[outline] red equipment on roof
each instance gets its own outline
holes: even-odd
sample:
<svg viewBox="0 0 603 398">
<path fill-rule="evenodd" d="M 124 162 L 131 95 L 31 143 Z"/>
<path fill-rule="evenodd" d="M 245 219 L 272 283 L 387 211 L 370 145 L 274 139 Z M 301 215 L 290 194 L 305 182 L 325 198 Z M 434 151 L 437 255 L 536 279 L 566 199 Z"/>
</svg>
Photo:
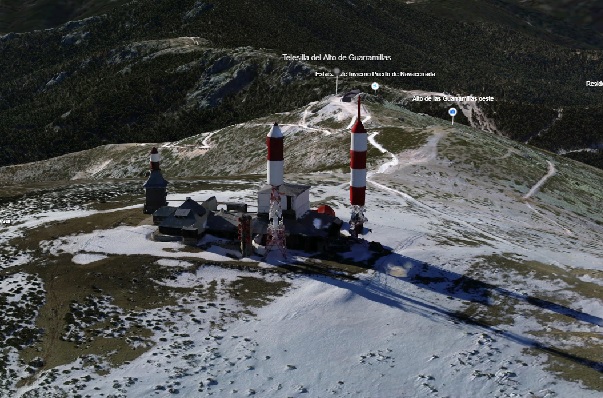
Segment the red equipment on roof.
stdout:
<svg viewBox="0 0 603 398">
<path fill-rule="evenodd" d="M 318 207 L 316 211 L 319 213 L 327 214 L 332 216 L 336 216 L 335 211 L 330 206 L 326 205 L 322 205 Z"/>
</svg>

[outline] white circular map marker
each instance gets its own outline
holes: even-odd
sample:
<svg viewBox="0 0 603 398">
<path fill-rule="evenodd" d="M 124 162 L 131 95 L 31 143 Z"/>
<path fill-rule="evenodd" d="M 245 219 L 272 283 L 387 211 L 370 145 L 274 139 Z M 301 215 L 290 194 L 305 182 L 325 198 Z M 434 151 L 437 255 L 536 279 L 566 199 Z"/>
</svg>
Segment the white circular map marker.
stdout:
<svg viewBox="0 0 603 398">
<path fill-rule="evenodd" d="M 375 92 L 376 95 L 376 92 L 379 88 L 380 87 L 378 83 L 377 82 L 373 82 L 371 85 L 371 87 Z"/>
<path fill-rule="evenodd" d="M 452 118 L 452 126 L 454 123 L 454 117 L 456 116 L 457 112 L 458 111 L 454 108 L 450 108 L 448 111 L 449 114 Z"/>
</svg>

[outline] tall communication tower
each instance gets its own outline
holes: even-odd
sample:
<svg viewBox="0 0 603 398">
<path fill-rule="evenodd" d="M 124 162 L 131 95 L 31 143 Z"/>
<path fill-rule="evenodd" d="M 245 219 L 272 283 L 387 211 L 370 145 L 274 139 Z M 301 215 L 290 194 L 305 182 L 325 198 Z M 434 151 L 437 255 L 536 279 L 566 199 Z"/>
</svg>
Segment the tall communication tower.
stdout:
<svg viewBox="0 0 603 398">
<path fill-rule="evenodd" d="M 272 187 L 271 192 L 269 212 L 269 221 L 267 231 L 266 256 L 270 251 L 279 250 L 286 257 L 285 226 L 283 222 L 281 199 L 279 188 L 283 183 L 284 176 L 283 151 L 283 135 L 277 123 L 274 123 L 266 138 L 267 152 L 267 182 Z"/>
<path fill-rule="evenodd" d="M 367 220 L 364 214 L 365 210 L 366 174 L 367 140 L 367 133 L 361 121 L 361 102 L 360 95 L 358 95 L 358 113 L 356 121 L 351 130 L 350 165 L 351 170 L 350 191 L 350 201 L 352 208 L 350 222 L 350 235 L 356 237 L 363 232 L 363 225 Z"/>
</svg>

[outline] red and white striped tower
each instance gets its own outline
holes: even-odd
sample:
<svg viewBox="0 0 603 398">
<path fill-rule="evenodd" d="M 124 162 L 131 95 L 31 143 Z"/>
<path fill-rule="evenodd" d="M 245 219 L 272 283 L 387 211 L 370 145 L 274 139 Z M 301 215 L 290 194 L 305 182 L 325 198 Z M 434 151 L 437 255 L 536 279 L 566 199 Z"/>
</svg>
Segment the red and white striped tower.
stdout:
<svg viewBox="0 0 603 398">
<path fill-rule="evenodd" d="M 350 165 L 351 170 L 350 189 L 350 202 L 352 206 L 352 210 L 350 222 L 350 234 L 356 238 L 363 230 L 363 225 L 367 220 L 364 214 L 365 209 L 366 173 L 367 135 L 367 133 L 362 123 L 360 114 L 361 108 L 361 104 L 360 95 L 358 95 L 358 114 L 356 122 L 351 130 Z"/>
<path fill-rule="evenodd" d="M 283 135 L 277 123 L 274 123 L 268 134 L 266 139 L 267 151 L 267 180 L 268 184 L 274 187 L 278 187 L 283 184 L 284 173 L 283 158 Z"/>
<path fill-rule="evenodd" d="M 283 151 L 284 144 L 283 141 L 283 135 L 277 123 L 274 123 L 266 138 L 267 152 L 267 183 L 272 186 L 270 202 L 268 232 L 266 248 L 266 256 L 271 251 L 275 249 L 280 250 L 284 257 L 286 255 L 285 228 L 283 222 L 281 202 L 281 198 L 279 188 L 283 183 L 284 176 Z"/>
<path fill-rule="evenodd" d="M 153 147 L 150 156 L 150 172 L 149 177 L 143 186 L 145 188 L 146 194 L 145 204 L 143 210 L 144 214 L 152 214 L 160 208 L 168 204 L 166 200 L 167 194 L 166 188 L 168 183 L 163 177 L 160 170 L 160 164 L 161 158 L 156 147 Z"/>
<path fill-rule="evenodd" d="M 160 165 L 161 157 L 156 147 L 153 147 L 150 154 L 150 169 L 151 171 L 156 170 L 160 170 L 159 163 Z"/>
</svg>

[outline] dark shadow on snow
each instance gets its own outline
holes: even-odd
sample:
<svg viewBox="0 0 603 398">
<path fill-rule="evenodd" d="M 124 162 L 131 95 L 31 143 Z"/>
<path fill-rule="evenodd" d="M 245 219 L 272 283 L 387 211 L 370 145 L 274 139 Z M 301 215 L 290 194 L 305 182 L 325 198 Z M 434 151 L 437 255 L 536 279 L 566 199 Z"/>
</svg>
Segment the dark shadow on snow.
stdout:
<svg viewBox="0 0 603 398">
<path fill-rule="evenodd" d="M 386 265 L 384 260 L 394 264 L 398 269 L 402 268 L 407 274 L 396 278 L 428 290 L 456 299 L 488 305 L 494 293 L 504 296 L 550 311 L 584 322 L 603 327 L 603 319 L 553 302 L 536 297 L 519 293 L 485 282 L 407 257 L 397 254 L 392 254 L 377 264 L 377 271 L 381 273 L 387 273 Z"/>
<path fill-rule="evenodd" d="M 521 294 L 416 260 L 397 254 L 392 254 L 384 258 L 395 264 L 406 271 L 406 275 L 393 277 L 424 289 L 444 295 L 450 299 L 456 299 L 486 305 L 490 305 L 492 293 L 497 293 L 534 306 L 538 308 L 554 312 L 580 321 L 602 326 L 603 319 L 565 306 L 531 296 Z M 443 318 L 454 323 L 463 323 L 472 325 L 499 336 L 528 347 L 539 349 L 547 353 L 561 357 L 603 373 L 603 362 L 594 361 L 568 353 L 556 348 L 540 342 L 530 337 L 526 337 L 488 324 L 457 312 L 448 310 L 398 293 L 382 282 L 382 275 L 385 270 L 383 265 L 385 261 L 378 261 L 376 275 L 372 280 L 361 283 L 354 281 L 330 278 L 315 277 L 321 281 L 348 290 L 366 299 L 430 318 Z"/>
</svg>

